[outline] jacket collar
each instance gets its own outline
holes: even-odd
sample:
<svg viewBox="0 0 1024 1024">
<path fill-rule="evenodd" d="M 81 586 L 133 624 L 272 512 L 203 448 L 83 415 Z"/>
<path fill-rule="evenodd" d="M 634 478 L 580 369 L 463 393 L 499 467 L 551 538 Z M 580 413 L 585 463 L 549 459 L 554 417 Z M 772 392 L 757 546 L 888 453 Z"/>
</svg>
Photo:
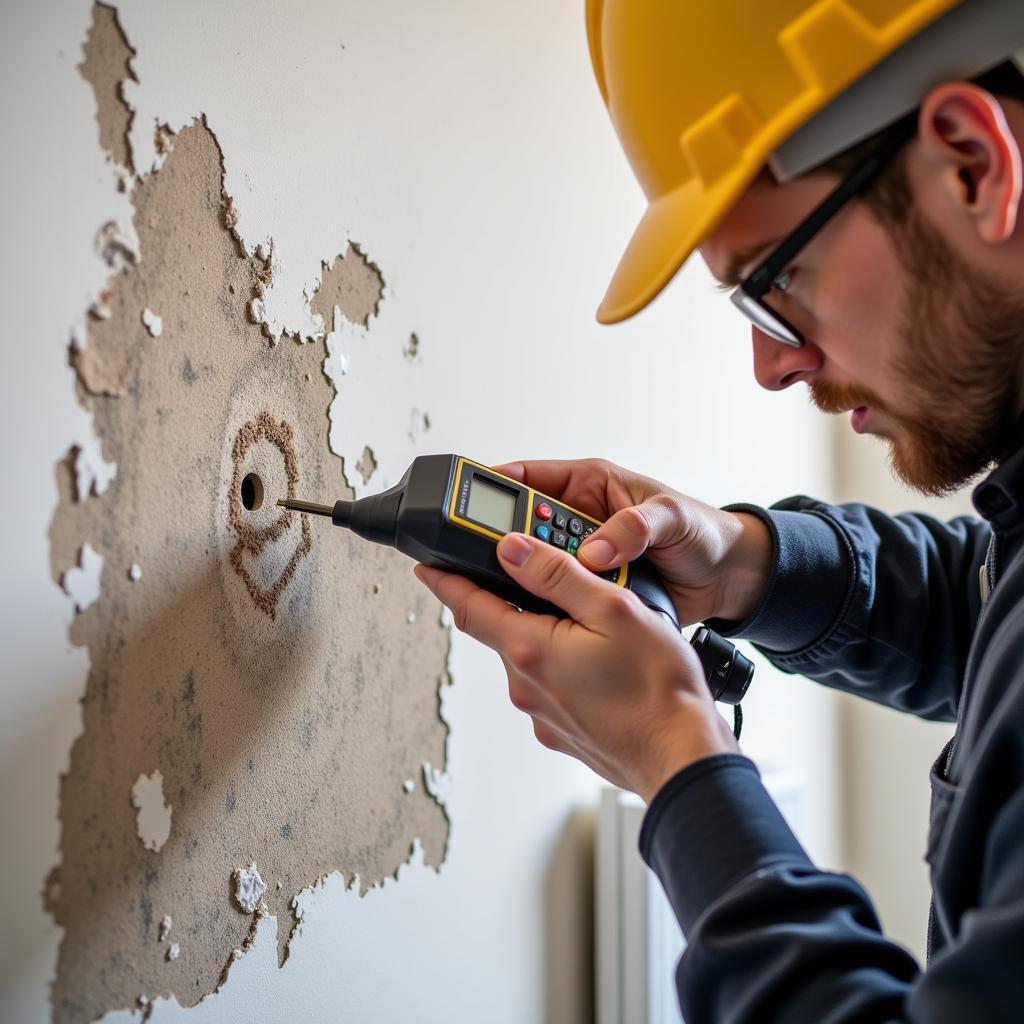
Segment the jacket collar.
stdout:
<svg viewBox="0 0 1024 1024">
<path fill-rule="evenodd" d="M 975 487 L 972 496 L 974 506 L 980 515 L 991 523 L 994 529 L 1009 529 L 1024 521 L 1024 416 L 1021 416 L 1007 432 L 1004 454 L 993 471 Z"/>
</svg>

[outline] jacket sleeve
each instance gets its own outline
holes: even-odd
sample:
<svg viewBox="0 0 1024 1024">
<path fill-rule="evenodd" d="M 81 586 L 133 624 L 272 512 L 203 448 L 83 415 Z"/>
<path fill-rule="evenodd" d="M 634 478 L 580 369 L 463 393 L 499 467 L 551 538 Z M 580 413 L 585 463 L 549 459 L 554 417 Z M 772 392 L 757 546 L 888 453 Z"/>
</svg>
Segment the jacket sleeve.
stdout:
<svg viewBox="0 0 1024 1024">
<path fill-rule="evenodd" d="M 980 576 L 991 531 L 984 521 L 965 516 L 946 523 L 921 514 L 890 516 L 862 504 L 832 506 L 802 496 L 782 501 L 768 511 L 748 504 L 729 507 L 761 516 L 771 532 L 775 547 L 775 570 L 760 605 L 745 623 L 710 620 L 707 625 L 724 635 L 750 640 L 779 668 L 928 719 L 955 721 L 970 638 L 981 610 Z"/>
<path fill-rule="evenodd" d="M 911 1024 L 963 1024 L 968 1021 L 1019 1021 L 1019 951 L 1024 945 L 1024 861 L 1016 854 L 1024 827 L 1024 802 L 1019 791 L 1002 803 L 983 846 L 989 869 L 975 909 L 967 915 L 957 937 L 923 973 L 905 950 L 883 937 L 875 911 L 861 887 L 849 876 L 816 871 L 762 785 L 753 763 L 738 755 L 720 755 L 694 763 L 669 781 L 652 801 L 640 835 L 641 854 L 659 877 L 689 942 L 675 976 L 681 1009 L 688 1024 L 714 1021 L 734 1024 L 862 1024 L 905 1021 Z"/>
</svg>

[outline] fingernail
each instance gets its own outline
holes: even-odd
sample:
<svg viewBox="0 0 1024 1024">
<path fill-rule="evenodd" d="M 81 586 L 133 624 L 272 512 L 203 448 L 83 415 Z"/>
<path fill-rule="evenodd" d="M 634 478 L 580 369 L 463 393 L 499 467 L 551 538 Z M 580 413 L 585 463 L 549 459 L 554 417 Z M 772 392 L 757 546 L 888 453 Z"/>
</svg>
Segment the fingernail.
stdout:
<svg viewBox="0 0 1024 1024">
<path fill-rule="evenodd" d="M 616 553 L 612 543 L 602 538 L 597 538 L 581 545 L 579 553 L 585 556 L 586 560 L 595 566 L 602 566 L 611 562 Z"/>
<path fill-rule="evenodd" d="M 514 565 L 519 566 L 523 565 L 529 556 L 532 550 L 530 542 L 521 534 L 512 533 L 505 536 L 499 543 L 499 553 L 502 558 Z"/>
</svg>

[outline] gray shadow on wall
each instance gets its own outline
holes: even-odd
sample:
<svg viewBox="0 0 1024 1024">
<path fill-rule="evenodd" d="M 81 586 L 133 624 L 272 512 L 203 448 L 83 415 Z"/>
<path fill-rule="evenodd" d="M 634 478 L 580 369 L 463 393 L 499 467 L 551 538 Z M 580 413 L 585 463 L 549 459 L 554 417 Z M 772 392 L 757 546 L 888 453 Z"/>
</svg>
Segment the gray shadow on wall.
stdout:
<svg viewBox="0 0 1024 1024">
<path fill-rule="evenodd" d="M 594 993 L 594 855 L 596 815 L 592 809 L 570 812 L 556 843 L 544 878 L 544 922 L 545 1024 L 591 1024 L 595 1018 Z"/>
</svg>

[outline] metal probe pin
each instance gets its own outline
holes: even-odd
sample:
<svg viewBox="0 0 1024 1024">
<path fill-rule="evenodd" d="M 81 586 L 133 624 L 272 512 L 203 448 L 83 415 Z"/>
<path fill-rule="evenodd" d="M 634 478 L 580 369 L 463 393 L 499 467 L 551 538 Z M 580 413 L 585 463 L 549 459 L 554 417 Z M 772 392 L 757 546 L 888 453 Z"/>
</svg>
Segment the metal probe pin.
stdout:
<svg viewBox="0 0 1024 1024">
<path fill-rule="evenodd" d="M 278 498 L 276 502 L 277 505 L 291 510 L 324 516 L 332 518 L 333 510 L 332 506 L 314 503 L 295 499 Z"/>
</svg>

